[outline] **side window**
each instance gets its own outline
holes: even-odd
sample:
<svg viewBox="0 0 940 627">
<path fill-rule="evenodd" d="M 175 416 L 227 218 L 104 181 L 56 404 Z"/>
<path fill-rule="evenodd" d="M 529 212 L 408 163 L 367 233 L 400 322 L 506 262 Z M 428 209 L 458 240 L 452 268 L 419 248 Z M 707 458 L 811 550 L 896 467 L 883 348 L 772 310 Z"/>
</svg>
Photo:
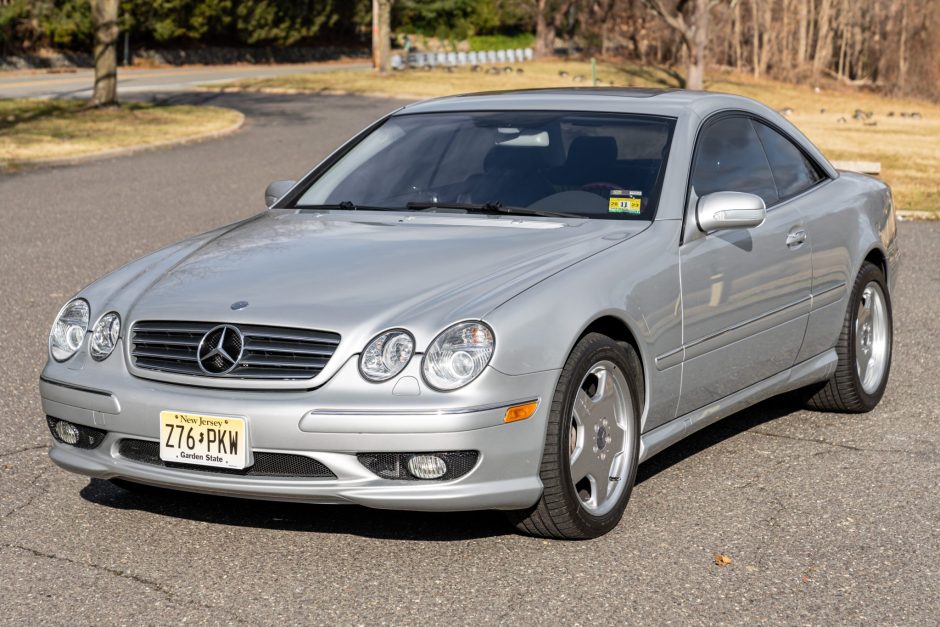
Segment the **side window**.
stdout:
<svg viewBox="0 0 940 627">
<path fill-rule="evenodd" d="M 788 139 L 775 130 L 764 124 L 755 121 L 754 123 L 771 167 L 779 195 L 781 199 L 786 199 L 799 194 L 813 186 L 821 180 L 822 176 L 801 150 Z"/>
<path fill-rule="evenodd" d="M 728 117 L 709 125 L 703 132 L 699 140 L 692 181 L 693 188 L 698 196 L 720 191 L 736 191 L 759 195 L 769 207 L 778 201 L 777 189 L 766 157 L 757 134 L 750 120 L 745 117 Z"/>
</svg>

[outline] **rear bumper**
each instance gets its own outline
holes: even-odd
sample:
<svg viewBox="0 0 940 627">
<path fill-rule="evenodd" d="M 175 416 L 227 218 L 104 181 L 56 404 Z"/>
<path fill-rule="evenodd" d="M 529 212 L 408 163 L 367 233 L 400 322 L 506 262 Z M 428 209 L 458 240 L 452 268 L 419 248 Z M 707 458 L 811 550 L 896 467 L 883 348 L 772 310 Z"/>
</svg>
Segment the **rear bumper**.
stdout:
<svg viewBox="0 0 940 627">
<path fill-rule="evenodd" d="M 320 503 L 354 503 L 376 508 L 439 511 L 524 508 L 536 503 L 542 491 L 539 470 L 550 398 L 558 375 L 557 370 L 511 377 L 490 369 L 470 386 L 488 392 L 476 394 L 478 401 L 467 405 L 468 397 L 433 406 L 433 394 L 421 394 L 425 398 L 388 395 L 384 406 L 376 405 L 374 395 L 383 392 L 342 371 L 321 389 L 300 393 L 246 393 L 160 384 L 126 375 L 106 381 L 108 387 L 86 388 L 84 377 L 74 377 L 54 365 L 47 369 L 40 384 L 44 412 L 49 416 L 108 431 L 103 443 L 90 451 L 55 442 L 49 456 L 62 469 L 102 479 L 119 478 L 145 484 L 195 492 L 257 499 Z M 252 451 L 303 455 L 321 462 L 335 475 L 335 479 L 228 475 L 193 469 L 171 468 L 121 457 L 119 444 L 124 438 L 159 441 L 159 412 L 170 409 L 198 413 L 244 416 L 248 422 L 248 444 Z M 466 475 L 447 481 L 392 480 L 380 477 L 361 464 L 356 453 L 408 453 L 478 450 L 478 462 Z M 526 420 L 504 424 L 505 408 L 518 401 L 541 399 L 536 415 Z M 352 406 L 348 386 L 365 386 L 365 391 Z"/>
</svg>

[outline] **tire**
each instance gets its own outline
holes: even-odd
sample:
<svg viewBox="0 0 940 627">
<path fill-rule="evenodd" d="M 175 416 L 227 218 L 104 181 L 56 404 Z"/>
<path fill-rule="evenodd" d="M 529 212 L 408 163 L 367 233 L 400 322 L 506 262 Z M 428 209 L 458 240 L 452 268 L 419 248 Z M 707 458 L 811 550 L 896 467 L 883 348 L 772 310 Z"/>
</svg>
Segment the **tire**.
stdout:
<svg viewBox="0 0 940 627">
<path fill-rule="evenodd" d="M 838 356 L 838 362 L 835 372 L 825 383 L 810 390 L 806 403 L 808 407 L 820 411 L 851 413 L 863 413 L 873 410 L 882 398 L 887 385 L 891 362 L 893 335 L 893 321 L 890 297 L 883 272 L 880 268 L 866 261 L 862 266 L 854 282 L 841 333 L 835 348 Z M 870 327 L 866 332 L 864 320 L 859 326 L 860 310 L 866 301 L 870 307 L 875 307 L 879 295 L 883 304 L 883 333 L 884 353 L 876 382 L 871 374 L 864 381 L 860 373 L 859 356 L 863 362 L 880 344 Z M 872 315 L 871 323 L 878 327 L 877 316 Z M 866 353 L 865 342 L 869 345 Z"/>
<path fill-rule="evenodd" d="M 597 333 L 589 333 L 577 343 L 561 373 L 552 401 L 540 470 L 544 493 L 532 508 L 509 513 L 510 520 L 521 533 L 539 537 L 561 539 L 591 539 L 607 533 L 619 523 L 627 504 L 636 478 L 639 453 L 639 425 L 643 388 L 640 361 L 633 347 Z M 583 473 L 586 466 L 594 471 L 580 478 L 577 486 L 571 475 Z M 610 473 L 615 473 L 618 478 L 611 480 Z"/>
</svg>

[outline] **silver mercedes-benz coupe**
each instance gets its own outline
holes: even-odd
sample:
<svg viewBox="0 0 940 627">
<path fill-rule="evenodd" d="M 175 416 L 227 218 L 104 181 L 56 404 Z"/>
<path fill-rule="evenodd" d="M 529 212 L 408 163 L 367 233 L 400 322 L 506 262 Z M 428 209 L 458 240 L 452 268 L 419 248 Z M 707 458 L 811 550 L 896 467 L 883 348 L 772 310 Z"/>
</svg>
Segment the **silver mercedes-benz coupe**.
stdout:
<svg viewBox="0 0 940 627">
<path fill-rule="evenodd" d="M 793 124 L 757 101 L 721 94 L 629 89 L 548 89 L 451 97 L 405 106 L 361 132 L 298 181 L 272 182 L 266 193 L 268 208 L 249 219 L 173 245 L 126 265 L 80 291 L 58 314 L 49 337 L 49 358 L 40 382 L 43 409 L 54 441 L 49 456 L 64 469 L 131 487 L 152 486 L 238 497 L 418 510 L 503 509 L 522 532 L 557 538 L 593 538 L 614 528 L 626 507 L 640 463 L 701 428 L 754 403 L 785 392 L 797 392 L 812 408 L 860 413 L 874 408 L 886 389 L 892 350 L 891 295 L 898 269 L 895 215 L 890 190 L 878 180 L 836 170 Z"/>
</svg>

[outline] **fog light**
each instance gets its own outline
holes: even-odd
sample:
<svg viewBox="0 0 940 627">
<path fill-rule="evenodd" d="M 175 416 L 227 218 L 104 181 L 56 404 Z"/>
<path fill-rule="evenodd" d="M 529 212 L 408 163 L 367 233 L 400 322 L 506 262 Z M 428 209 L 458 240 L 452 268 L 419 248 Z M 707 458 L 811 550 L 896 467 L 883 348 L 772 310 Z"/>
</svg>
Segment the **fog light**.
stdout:
<svg viewBox="0 0 940 627">
<path fill-rule="evenodd" d="M 47 423 L 51 433 L 56 441 L 83 449 L 94 449 L 102 443 L 108 433 L 103 430 L 91 427 L 76 424 L 47 415 Z"/>
<path fill-rule="evenodd" d="M 55 431 L 61 441 L 67 444 L 75 445 L 79 442 L 80 434 L 79 429 L 71 423 L 60 420 L 55 424 Z"/>
<path fill-rule="evenodd" d="M 436 479 L 443 476 L 447 471 L 447 466 L 442 458 L 432 455 L 416 455 L 408 460 L 408 468 L 411 474 L 420 479 Z"/>
</svg>

